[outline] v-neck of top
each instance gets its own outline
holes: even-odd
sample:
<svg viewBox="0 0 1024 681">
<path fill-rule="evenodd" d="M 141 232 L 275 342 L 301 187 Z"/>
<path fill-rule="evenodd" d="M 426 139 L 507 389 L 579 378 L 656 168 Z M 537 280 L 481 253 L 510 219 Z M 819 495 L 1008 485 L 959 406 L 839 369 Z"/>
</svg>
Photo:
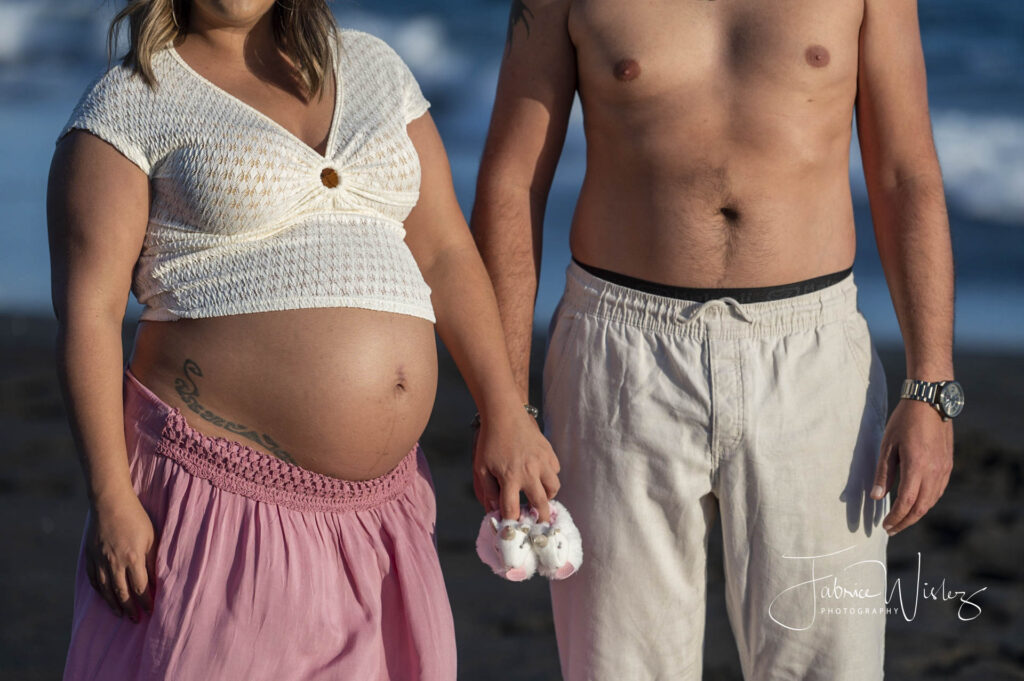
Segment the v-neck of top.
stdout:
<svg viewBox="0 0 1024 681">
<path fill-rule="evenodd" d="M 235 102 L 282 132 L 322 162 L 330 160 L 343 101 L 343 88 L 340 76 L 340 60 L 338 56 L 338 47 L 335 40 L 330 40 L 330 47 L 332 60 L 335 91 L 334 96 L 334 108 L 329 126 L 324 155 L 320 153 L 290 130 L 267 114 L 217 85 L 201 74 L 188 64 L 175 48 L 173 40 L 167 42 L 167 48 L 176 61 L 188 72 L 196 78 L 226 98 Z"/>
</svg>

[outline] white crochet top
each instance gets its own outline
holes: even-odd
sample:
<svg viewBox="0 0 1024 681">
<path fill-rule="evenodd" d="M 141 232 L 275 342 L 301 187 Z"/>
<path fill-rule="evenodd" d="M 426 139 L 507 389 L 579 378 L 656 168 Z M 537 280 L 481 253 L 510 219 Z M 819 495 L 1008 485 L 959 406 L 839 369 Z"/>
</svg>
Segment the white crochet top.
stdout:
<svg viewBox="0 0 1024 681">
<path fill-rule="evenodd" d="M 89 85 L 57 139 L 75 127 L 87 130 L 111 144 L 150 176 L 151 200 L 147 230 L 131 288 L 144 308 L 142 320 L 171 320 L 299 308 L 355 307 L 407 314 L 435 321 L 429 288 L 404 240 L 403 222 L 418 199 L 421 167 L 405 126 L 429 107 L 408 67 L 385 42 L 369 34 L 343 28 L 331 50 L 338 82 L 334 112 L 324 157 L 275 121 L 194 72 L 170 44 L 152 57 L 158 87 L 155 92 L 123 65 L 116 65 Z"/>
</svg>

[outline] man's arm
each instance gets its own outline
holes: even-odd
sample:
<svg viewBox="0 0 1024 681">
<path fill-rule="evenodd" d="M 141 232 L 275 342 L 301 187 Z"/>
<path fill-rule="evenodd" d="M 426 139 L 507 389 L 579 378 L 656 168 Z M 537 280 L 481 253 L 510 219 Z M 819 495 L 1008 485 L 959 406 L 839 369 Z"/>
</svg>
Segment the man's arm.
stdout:
<svg viewBox="0 0 1024 681">
<path fill-rule="evenodd" d="M 479 171 L 475 203 L 471 219 L 473 235 L 494 286 L 514 375 L 523 403 L 528 400 L 529 361 L 535 299 L 539 279 L 543 218 L 547 197 L 563 143 L 576 85 L 575 53 L 568 32 L 569 0 L 512 0 L 508 34 L 489 131 Z"/>
<path fill-rule="evenodd" d="M 919 32 L 916 0 L 865 0 L 865 13 L 861 29 L 857 109 L 857 125 L 877 244 L 906 348 L 907 377 L 927 381 L 952 380 L 953 274 L 951 242 L 940 170 L 932 138 L 927 99 L 925 67 Z M 922 402 L 901 399 L 888 422 L 872 497 L 881 498 L 891 485 L 897 467 L 901 474 L 896 501 L 883 524 L 892 535 L 919 520 L 942 495 L 952 467 L 952 424 L 943 422 L 934 408 Z"/>
</svg>

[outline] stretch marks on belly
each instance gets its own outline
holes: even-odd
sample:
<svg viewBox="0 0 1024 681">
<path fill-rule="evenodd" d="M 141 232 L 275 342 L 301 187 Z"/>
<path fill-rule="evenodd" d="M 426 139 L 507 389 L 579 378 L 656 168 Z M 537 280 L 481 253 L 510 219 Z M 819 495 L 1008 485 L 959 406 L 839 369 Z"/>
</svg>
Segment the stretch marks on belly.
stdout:
<svg viewBox="0 0 1024 681">
<path fill-rule="evenodd" d="M 236 423 L 214 413 L 205 407 L 198 401 L 199 390 L 193 377 L 203 377 L 203 372 L 193 359 L 186 359 L 183 366 L 184 378 L 175 378 L 175 389 L 181 399 L 189 408 L 203 419 L 219 427 L 242 436 L 258 444 L 275 456 L 289 463 L 296 464 L 292 457 L 278 445 L 276 441 L 265 433 L 261 435 L 250 427 Z"/>
</svg>

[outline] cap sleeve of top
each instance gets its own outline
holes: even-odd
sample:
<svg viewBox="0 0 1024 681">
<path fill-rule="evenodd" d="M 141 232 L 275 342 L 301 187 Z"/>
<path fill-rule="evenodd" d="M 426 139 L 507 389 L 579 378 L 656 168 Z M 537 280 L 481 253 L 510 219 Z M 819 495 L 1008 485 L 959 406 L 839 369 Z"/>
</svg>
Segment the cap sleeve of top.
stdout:
<svg viewBox="0 0 1024 681">
<path fill-rule="evenodd" d="M 67 133 L 74 129 L 86 130 L 110 144 L 149 176 L 152 165 L 146 146 L 143 126 L 149 118 L 145 107 L 150 94 L 139 90 L 148 86 L 122 66 L 115 66 L 97 78 L 87 87 L 58 136 L 55 143 L 60 141 Z"/>
<path fill-rule="evenodd" d="M 404 119 L 406 124 L 423 115 L 431 105 L 424 96 L 413 74 L 407 64 L 391 46 L 378 37 L 368 34 L 360 34 L 370 40 L 379 51 L 375 52 L 378 59 L 383 58 L 387 65 L 386 69 L 400 93 Z"/>
<path fill-rule="evenodd" d="M 404 114 L 405 120 L 407 124 L 423 115 L 431 105 L 424 96 L 416 80 L 408 66 L 401 58 L 397 56 L 399 71 L 399 79 L 402 86 Z"/>
</svg>

